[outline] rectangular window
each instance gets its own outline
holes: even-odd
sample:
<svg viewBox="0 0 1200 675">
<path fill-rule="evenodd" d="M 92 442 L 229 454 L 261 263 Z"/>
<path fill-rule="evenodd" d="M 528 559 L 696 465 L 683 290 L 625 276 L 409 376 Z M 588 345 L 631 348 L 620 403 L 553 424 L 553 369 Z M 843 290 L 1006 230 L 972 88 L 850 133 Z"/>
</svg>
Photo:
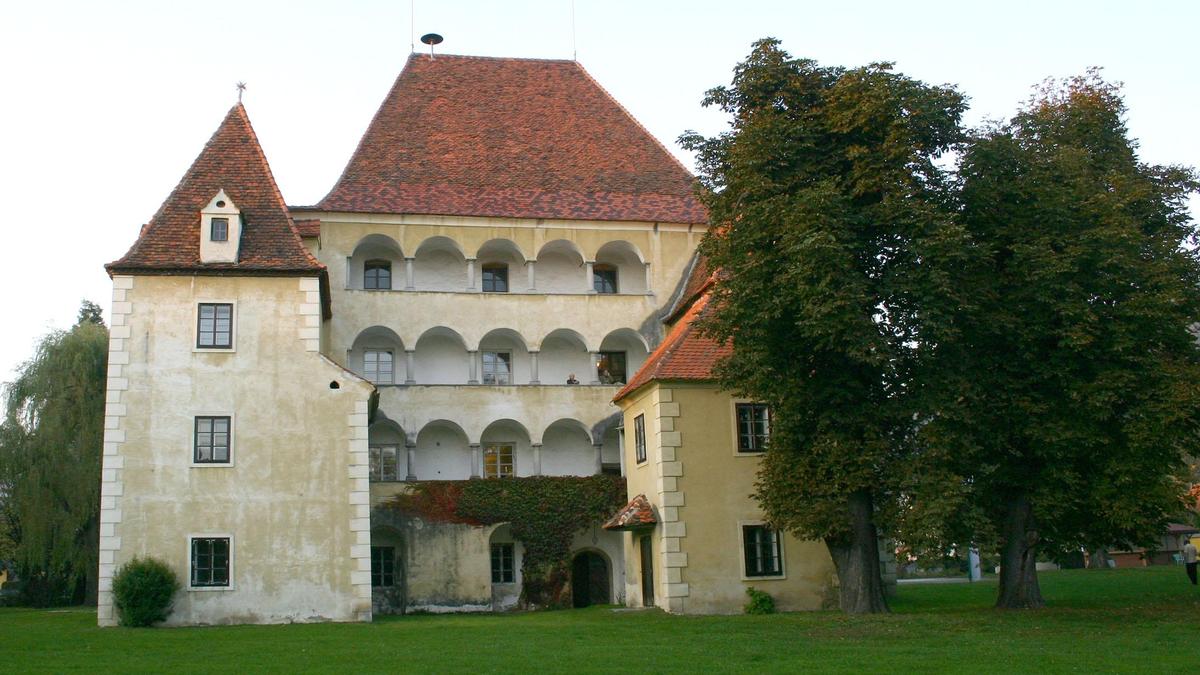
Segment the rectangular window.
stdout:
<svg viewBox="0 0 1200 675">
<path fill-rule="evenodd" d="M 364 363 L 364 377 L 375 384 L 392 384 L 394 380 L 394 359 L 392 351 L 368 349 L 364 351 L 363 357 Z"/>
<path fill-rule="evenodd" d="M 736 411 L 737 437 L 737 451 L 744 453 L 757 453 L 765 451 L 770 431 L 770 413 L 768 405 L 760 404 L 739 403 L 735 405 Z"/>
<path fill-rule="evenodd" d="M 371 546 L 371 584 L 372 588 L 391 587 L 395 585 L 395 547 Z"/>
<path fill-rule="evenodd" d="M 618 273 L 617 268 L 611 265 L 597 264 L 593 268 L 593 283 L 595 292 L 601 294 L 614 294 L 618 293 Z"/>
<path fill-rule="evenodd" d="M 369 477 L 371 482 L 392 482 L 400 480 L 398 469 L 399 448 L 395 445 L 371 445 L 369 449 Z"/>
<path fill-rule="evenodd" d="M 602 384 L 624 384 L 627 378 L 626 369 L 626 352 L 605 351 L 598 354 L 597 369 L 597 377 Z"/>
<path fill-rule="evenodd" d="M 198 307 L 198 314 L 197 347 L 202 348 L 225 349 L 232 348 L 232 313 L 233 305 L 229 303 L 200 303 Z"/>
<path fill-rule="evenodd" d="M 485 264 L 482 268 L 482 288 L 483 292 L 508 292 L 508 270 L 507 265 L 501 264 Z"/>
<path fill-rule="evenodd" d="M 779 532 L 762 525 L 747 525 L 742 527 L 744 552 L 745 576 L 753 577 L 782 576 L 782 564 Z"/>
<path fill-rule="evenodd" d="M 364 281 L 363 288 L 369 290 L 390 290 L 392 286 L 391 281 L 391 265 L 390 261 L 382 260 L 372 260 L 364 263 Z"/>
<path fill-rule="evenodd" d="M 514 465 L 513 461 L 514 447 L 512 443 L 493 443 L 485 445 L 484 456 L 484 478 L 505 478 L 514 476 Z"/>
<path fill-rule="evenodd" d="M 389 481 L 396 481 L 400 480 L 398 472 L 398 445 L 371 445 L 369 449 L 369 477 L 372 482 Z"/>
<path fill-rule="evenodd" d="M 482 351 L 482 362 L 483 384 L 500 385 L 512 385 L 512 357 L 511 352 L 493 351 Z"/>
<path fill-rule="evenodd" d="M 499 543 L 491 545 L 491 567 L 492 583 L 496 584 L 503 583 L 515 583 L 514 554 L 514 543 Z"/>
<path fill-rule="evenodd" d="M 228 463 L 230 459 L 230 442 L 231 416 L 197 416 L 194 422 L 194 463 Z"/>
<path fill-rule="evenodd" d="M 191 538 L 191 563 L 190 586 L 195 587 L 229 587 L 230 573 L 230 539 L 225 536 L 215 538 Z"/>
<path fill-rule="evenodd" d="M 637 463 L 643 463 L 647 460 L 644 421 L 644 415 L 638 415 L 634 421 L 635 443 L 635 454 Z"/>
<path fill-rule="evenodd" d="M 216 241 L 223 242 L 228 240 L 228 218 L 220 217 L 211 218 L 210 237 L 210 241 Z"/>
</svg>

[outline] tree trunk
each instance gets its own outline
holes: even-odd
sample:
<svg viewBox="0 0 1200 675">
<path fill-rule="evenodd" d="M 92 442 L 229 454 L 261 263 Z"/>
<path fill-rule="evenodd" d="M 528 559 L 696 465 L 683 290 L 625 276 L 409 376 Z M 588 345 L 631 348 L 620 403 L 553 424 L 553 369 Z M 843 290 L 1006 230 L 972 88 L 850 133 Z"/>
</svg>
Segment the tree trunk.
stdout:
<svg viewBox="0 0 1200 675">
<path fill-rule="evenodd" d="M 1087 569 L 1108 569 L 1110 558 L 1106 548 L 1101 547 L 1096 549 L 1089 554 Z"/>
<path fill-rule="evenodd" d="M 1034 609 L 1043 607 L 1045 603 L 1041 595 L 1036 572 L 1036 552 L 1039 539 L 1029 497 L 1022 494 L 1011 499 L 1006 506 L 1003 528 L 1003 544 L 1001 552 L 999 591 L 996 607 L 1010 609 Z"/>
<path fill-rule="evenodd" d="M 848 538 L 827 538 L 826 543 L 838 573 L 841 609 L 848 614 L 885 613 L 889 610 L 884 594 L 880 567 L 877 532 L 873 520 L 873 501 L 870 492 L 861 491 L 850 494 L 849 503 L 851 522 L 851 532 Z"/>
</svg>

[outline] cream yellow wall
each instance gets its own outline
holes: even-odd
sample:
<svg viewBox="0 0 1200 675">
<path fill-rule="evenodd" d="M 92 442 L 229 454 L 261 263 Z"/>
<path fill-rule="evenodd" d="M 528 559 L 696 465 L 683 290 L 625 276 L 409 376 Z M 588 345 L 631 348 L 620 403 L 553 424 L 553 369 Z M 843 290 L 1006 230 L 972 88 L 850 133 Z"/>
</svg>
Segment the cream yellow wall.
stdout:
<svg viewBox="0 0 1200 675">
<path fill-rule="evenodd" d="M 102 492 L 100 624 L 112 624 L 111 577 L 117 568 L 137 556 L 152 556 L 168 562 L 186 586 L 189 576 L 189 535 L 230 535 L 234 552 L 229 590 L 182 590 L 176 597 L 169 624 L 370 620 L 369 496 L 367 482 L 367 406 L 373 387 L 319 354 L 320 308 L 317 279 L 160 276 L 115 276 Z M 232 415 L 232 465 L 190 466 L 195 415 Z M 196 351 L 196 309 L 199 302 L 235 302 L 234 350 L 227 352 Z"/>
<path fill-rule="evenodd" d="M 760 456 L 737 454 L 734 432 L 734 398 L 707 384 L 654 382 L 622 402 L 627 436 L 626 454 L 630 496 L 645 494 L 655 506 L 661 523 L 655 528 L 655 575 L 657 604 L 680 613 L 735 613 L 743 610 L 747 585 L 770 593 L 781 610 L 808 610 L 829 606 L 834 600 L 834 568 L 826 547 L 820 542 L 799 540 L 790 535 L 784 535 L 784 578 L 743 579 L 740 525 L 761 522 L 763 515 L 751 496 Z M 647 463 L 638 466 L 634 460 L 633 421 L 638 414 L 646 415 Z M 639 598 L 636 547 L 626 549 L 627 598 Z"/>
</svg>

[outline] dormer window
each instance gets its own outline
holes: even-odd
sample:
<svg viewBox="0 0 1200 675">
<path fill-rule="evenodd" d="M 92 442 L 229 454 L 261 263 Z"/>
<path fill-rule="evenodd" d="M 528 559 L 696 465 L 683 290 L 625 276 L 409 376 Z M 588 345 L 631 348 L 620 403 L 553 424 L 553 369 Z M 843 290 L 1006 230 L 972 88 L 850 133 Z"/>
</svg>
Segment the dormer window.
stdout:
<svg viewBox="0 0 1200 675">
<path fill-rule="evenodd" d="M 237 263 L 239 258 L 239 249 L 243 224 L 241 212 L 223 189 L 218 191 L 200 211 L 199 247 L 201 263 Z"/>
<path fill-rule="evenodd" d="M 228 226 L 229 220 L 225 217 L 213 217 L 211 220 L 210 237 L 211 241 L 218 242 L 224 242 L 228 241 Z"/>
</svg>

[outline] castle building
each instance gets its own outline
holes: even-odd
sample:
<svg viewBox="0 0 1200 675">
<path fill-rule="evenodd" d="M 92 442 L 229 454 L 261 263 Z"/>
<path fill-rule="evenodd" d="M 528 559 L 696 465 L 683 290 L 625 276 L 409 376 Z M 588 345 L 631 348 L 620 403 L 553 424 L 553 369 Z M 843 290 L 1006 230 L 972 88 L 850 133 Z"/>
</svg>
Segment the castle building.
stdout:
<svg viewBox="0 0 1200 675">
<path fill-rule="evenodd" d="M 314 206 L 286 206 L 241 103 L 233 109 L 126 255 L 107 266 L 114 288 L 101 508 L 100 624 L 115 622 L 110 580 L 120 566 L 138 556 L 163 558 L 186 581 L 169 622 L 178 624 L 369 620 L 373 612 L 492 610 L 512 607 L 519 597 L 522 547 L 506 526 L 434 526 L 402 522 L 381 506 L 419 481 L 628 474 L 637 491 L 658 494 L 629 460 L 629 417 L 612 402 L 663 339 L 663 320 L 681 303 L 707 219 L 688 172 L 575 61 L 412 55 L 330 193 Z M 576 569 L 587 571 L 588 601 L 642 605 L 639 567 L 630 562 L 631 535 L 595 525 L 571 544 Z M 670 580 L 672 545 L 662 538 L 660 573 Z"/>
</svg>

